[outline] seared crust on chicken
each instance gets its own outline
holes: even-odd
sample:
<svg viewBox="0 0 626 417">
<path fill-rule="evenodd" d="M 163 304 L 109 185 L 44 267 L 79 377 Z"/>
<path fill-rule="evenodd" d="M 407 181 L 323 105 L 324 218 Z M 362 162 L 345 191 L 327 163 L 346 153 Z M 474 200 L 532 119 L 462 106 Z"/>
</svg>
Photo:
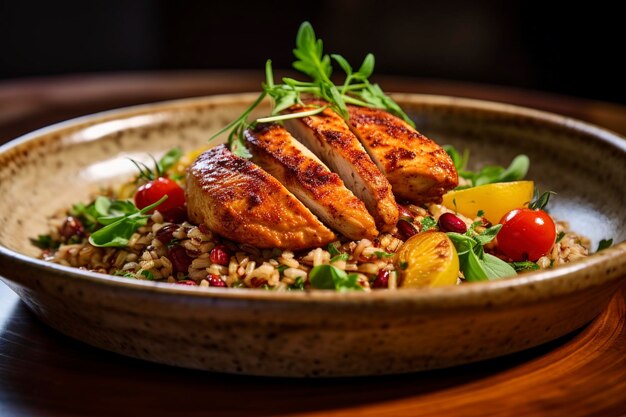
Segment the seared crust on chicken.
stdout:
<svg viewBox="0 0 626 417">
<path fill-rule="evenodd" d="M 399 199 L 406 200 L 418 204 L 429 202 L 441 202 L 441 196 L 458 185 L 458 179 L 457 172 L 449 155 L 438 145 L 418 132 L 401 119 L 383 110 L 348 105 L 349 109 L 351 129 L 359 139 L 372 159 L 386 176 L 392 187 L 394 193 Z"/>
<path fill-rule="evenodd" d="M 186 195 L 189 219 L 196 224 L 204 224 L 213 231 L 231 240 L 252 245 L 259 248 L 278 248 L 295 250 L 322 246 L 337 239 L 334 233 L 326 227 L 301 203 L 273 177 L 248 160 L 235 156 L 222 144 L 202 154 L 188 169 Z"/>
<path fill-rule="evenodd" d="M 352 240 L 357 240 L 365 238 L 371 239 L 378 235 L 373 219 L 362 202 L 346 187 L 340 177 L 331 171 L 310 151 L 291 136 L 284 127 L 277 124 L 260 124 L 256 128 L 245 131 L 246 144 L 252 155 L 252 161 L 257 164 L 279 181 L 290 191 L 322 221 L 328 226 Z"/>
<path fill-rule="evenodd" d="M 295 138 L 304 144 L 324 162 L 330 169 L 338 174 L 347 186 L 357 197 L 361 199 L 374 219 L 379 230 L 383 232 L 391 231 L 396 225 L 399 215 L 397 206 L 389 182 L 372 161 L 356 137 L 342 118 L 329 108 L 316 115 L 284 121 L 285 125 Z M 291 113 L 309 110 L 327 104 L 319 100 L 307 100 L 305 106 L 293 106 L 285 112 Z"/>
</svg>

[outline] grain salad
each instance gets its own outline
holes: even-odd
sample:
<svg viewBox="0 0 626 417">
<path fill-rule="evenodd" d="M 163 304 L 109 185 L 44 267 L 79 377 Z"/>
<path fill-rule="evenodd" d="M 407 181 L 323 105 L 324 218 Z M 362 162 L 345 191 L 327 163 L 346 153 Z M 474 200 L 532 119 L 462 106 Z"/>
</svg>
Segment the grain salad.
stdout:
<svg viewBox="0 0 626 417">
<path fill-rule="evenodd" d="M 327 264 L 351 277 L 336 289 L 347 290 L 395 289 L 403 284 L 395 255 L 408 239 L 417 234 L 443 230 L 441 218 L 445 214 L 452 214 L 467 228 L 473 227 L 475 233 L 484 232 L 491 224 L 483 217 L 469 218 L 440 204 L 416 205 L 401 205 L 402 219 L 396 228 L 373 239 L 350 240 L 340 239 L 324 247 L 298 251 L 274 249 L 262 249 L 228 240 L 212 232 L 206 226 L 193 224 L 179 213 L 177 218 L 166 219 L 157 208 L 149 217 L 145 225 L 138 228 L 130 237 L 125 247 L 96 247 L 89 242 L 84 208 L 94 204 L 95 199 L 88 204 L 81 204 L 52 216 L 49 221 L 50 232 L 33 241 L 42 247 L 41 259 L 58 264 L 121 277 L 203 287 L 260 288 L 281 291 L 305 290 L 312 288 L 310 271 L 316 267 Z M 567 222 L 559 221 L 555 223 L 558 240 L 547 254 L 541 257 L 533 265 L 526 265 L 525 270 L 546 269 L 588 256 L 590 244 L 588 239 L 570 230 Z M 137 179 L 102 194 L 111 199 L 124 198 L 130 190 L 136 189 L 143 180 Z M 181 160 L 173 169 L 173 173 L 184 171 L 192 155 Z M 486 249 L 497 254 L 497 246 L 493 244 Z M 457 283 L 464 282 L 463 272 L 459 272 Z"/>
<path fill-rule="evenodd" d="M 530 161 L 526 155 L 517 155 L 507 167 L 494 165 L 468 170 L 469 153 L 440 145 L 417 130 L 414 122 L 393 99 L 369 79 L 374 69 L 374 56 L 368 53 L 359 67 L 353 67 L 339 54 L 326 55 L 310 24 L 304 21 L 296 37 L 293 67 L 307 79 L 274 78 L 271 59 L 265 65 L 266 78 L 259 96 L 245 112 L 209 139 L 225 134 L 227 143 L 184 154 L 178 147 L 149 162 L 129 160 L 139 170 L 136 177 L 117 188 L 110 189 L 51 217 L 49 232 L 31 240 L 42 249 L 41 258 L 54 263 L 127 278 L 203 287 L 260 288 L 279 291 L 330 290 L 338 291 L 432 287 L 499 279 L 575 261 L 589 254 L 589 240 L 571 231 L 565 221 L 555 221 L 545 209 L 553 192 L 538 193 L 533 181 L 525 179 Z M 269 115 L 249 121 L 252 111 L 268 96 L 273 104 Z M 342 84 L 335 84 L 329 76 L 338 68 L 346 74 Z M 600 249 L 612 243 L 602 240 Z"/>
</svg>

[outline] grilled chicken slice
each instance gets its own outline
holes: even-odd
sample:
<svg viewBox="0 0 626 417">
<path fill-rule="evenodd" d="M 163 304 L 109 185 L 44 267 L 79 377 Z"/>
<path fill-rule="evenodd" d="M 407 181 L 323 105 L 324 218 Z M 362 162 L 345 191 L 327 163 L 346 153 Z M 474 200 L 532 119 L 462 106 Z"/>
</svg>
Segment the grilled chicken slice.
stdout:
<svg viewBox="0 0 626 417">
<path fill-rule="evenodd" d="M 350 122 L 351 129 L 359 139 L 372 159 L 386 176 L 392 187 L 394 193 L 399 199 L 406 200 L 414 203 L 441 202 L 441 196 L 458 185 L 458 176 L 452 160 L 442 148 L 431 140 L 422 135 L 401 119 L 383 110 L 353 106 L 349 106 Z"/>
<path fill-rule="evenodd" d="M 372 161 L 356 137 L 342 118 L 330 109 L 326 109 L 321 113 L 311 116 L 301 118 L 286 120 L 285 125 L 292 135 L 317 155 L 330 169 L 338 174 L 350 190 L 365 203 L 366 207 L 374 219 L 379 230 L 383 232 L 391 231 L 396 225 L 399 215 L 397 206 L 389 182 Z M 293 106 L 286 111 L 290 113 L 309 110 L 317 106 L 325 105 L 324 101 L 314 100 L 308 100 L 305 106 Z"/>
<path fill-rule="evenodd" d="M 186 194 L 189 218 L 194 223 L 207 225 L 211 230 L 229 239 L 261 248 L 277 248 L 294 250 L 322 246 L 337 239 L 335 234 L 321 223 L 313 214 L 273 177 L 248 160 L 235 156 L 223 144 L 201 154 L 188 170 Z"/>
<path fill-rule="evenodd" d="M 371 239 L 378 235 L 373 218 L 368 212 L 364 204 L 347 189 L 339 176 L 331 171 L 309 150 L 291 136 L 284 127 L 277 124 L 262 124 L 253 129 L 245 131 L 247 146 L 253 156 L 252 160 L 279 181 L 319 218 L 323 223 L 352 240 Z"/>
</svg>

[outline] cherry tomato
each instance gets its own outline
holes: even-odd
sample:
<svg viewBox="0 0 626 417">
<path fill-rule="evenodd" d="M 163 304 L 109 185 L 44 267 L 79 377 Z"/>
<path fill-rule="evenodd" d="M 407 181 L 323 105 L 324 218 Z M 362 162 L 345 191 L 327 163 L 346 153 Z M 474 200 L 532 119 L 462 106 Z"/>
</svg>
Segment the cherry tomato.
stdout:
<svg viewBox="0 0 626 417">
<path fill-rule="evenodd" d="M 174 181 L 165 177 L 160 177 L 139 187 L 135 195 L 135 204 L 140 209 L 148 206 L 160 200 L 165 194 L 169 197 L 156 208 L 160 213 L 165 213 L 177 208 L 184 206 L 185 200 L 184 190 Z"/>
<path fill-rule="evenodd" d="M 547 254 L 554 244 L 556 236 L 556 228 L 553 220 L 544 210 L 534 210 L 527 208 L 518 208 L 510 211 L 504 215 L 500 222 L 502 227 L 497 236 L 498 247 L 503 253 L 514 261 L 536 261 L 541 257 Z"/>
</svg>

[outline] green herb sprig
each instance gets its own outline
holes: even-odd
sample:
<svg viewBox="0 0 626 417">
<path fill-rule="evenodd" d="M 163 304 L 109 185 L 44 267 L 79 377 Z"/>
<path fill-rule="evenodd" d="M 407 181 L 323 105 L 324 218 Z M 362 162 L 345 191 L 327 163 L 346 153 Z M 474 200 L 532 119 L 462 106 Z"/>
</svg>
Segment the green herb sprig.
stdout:
<svg viewBox="0 0 626 417">
<path fill-rule="evenodd" d="M 516 156 L 507 168 L 500 166 L 491 165 L 483 167 L 480 171 L 475 172 L 467 169 L 469 157 L 469 150 L 465 149 L 461 155 L 452 145 L 445 145 L 444 149 L 452 159 L 459 176 L 467 180 L 468 184 L 457 187 L 457 189 L 463 189 L 493 183 L 518 181 L 524 179 L 528 171 L 530 162 L 528 156 L 521 154 Z"/>
<path fill-rule="evenodd" d="M 167 199 L 167 194 L 158 201 L 140 210 L 135 210 L 114 218 L 108 218 L 109 223 L 91 234 L 89 241 L 93 246 L 100 247 L 128 247 L 129 239 L 138 228 L 147 224 L 147 220 L 151 215 L 145 214 L 157 207 Z"/>
<path fill-rule="evenodd" d="M 342 292 L 352 290 L 364 290 L 358 283 L 358 274 L 353 273 L 349 274 L 343 270 L 330 265 L 318 265 L 311 269 L 309 273 L 310 280 L 312 288 L 321 289 L 328 289 Z"/>
<path fill-rule="evenodd" d="M 477 281 L 492 280 L 516 275 L 515 269 L 506 262 L 490 254 L 485 252 L 483 246 L 494 239 L 502 226 L 503 225 L 495 225 L 478 234 L 474 232 L 473 227 L 465 234 L 461 234 L 452 232 L 446 233 L 454 244 L 458 254 L 460 264 L 460 268 L 463 273 L 466 280 L 470 282 Z"/>
<path fill-rule="evenodd" d="M 129 159 L 136 167 L 139 172 L 137 179 L 142 179 L 147 181 L 151 181 L 157 178 L 165 176 L 168 170 L 174 166 L 180 159 L 183 155 L 182 149 L 178 147 L 174 147 L 167 152 L 157 161 L 152 155 L 149 155 L 155 165 L 152 169 L 144 163 L 130 158 Z"/>
<path fill-rule="evenodd" d="M 246 129 L 258 123 L 280 122 L 288 119 L 305 117 L 315 115 L 330 107 L 345 119 L 349 120 L 348 104 L 383 109 L 400 117 L 413 126 L 413 122 L 393 99 L 386 95 L 379 85 L 368 81 L 374 70 L 375 60 L 373 54 L 368 54 L 356 72 L 345 58 L 336 54 L 323 54 L 323 40 L 317 38 L 310 22 L 303 22 L 300 27 L 296 37 L 296 46 L 293 51 L 296 61 L 292 64 L 295 69 L 311 78 L 311 81 L 302 81 L 287 77 L 283 78 L 282 83 L 275 83 L 271 60 L 266 61 L 265 71 L 266 75 L 261 94 L 243 114 L 211 137 L 209 141 L 228 131 L 228 144 L 231 151 L 239 156 L 247 158 L 251 156 L 246 148 L 243 134 Z M 305 111 L 286 114 L 280 114 L 293 105 L 303 105 L 302 95 L 318 97 L 329 104 Z M 274 101 L 271 115 L 248 122 L 249 114 L 268 96 Z M 330 78 L 333 71 L 333 60 L 345 73 L 344 83 L 337 85 Z"/>
<path fill-rule="evenodd" d="M 612 246 L 613 242 L 613 239 L 611 238 L 609 239 L 602 239 L 599 241 L 598 246 L 596 252 L 598 252 L 608 248 Z"/>
</svg>

